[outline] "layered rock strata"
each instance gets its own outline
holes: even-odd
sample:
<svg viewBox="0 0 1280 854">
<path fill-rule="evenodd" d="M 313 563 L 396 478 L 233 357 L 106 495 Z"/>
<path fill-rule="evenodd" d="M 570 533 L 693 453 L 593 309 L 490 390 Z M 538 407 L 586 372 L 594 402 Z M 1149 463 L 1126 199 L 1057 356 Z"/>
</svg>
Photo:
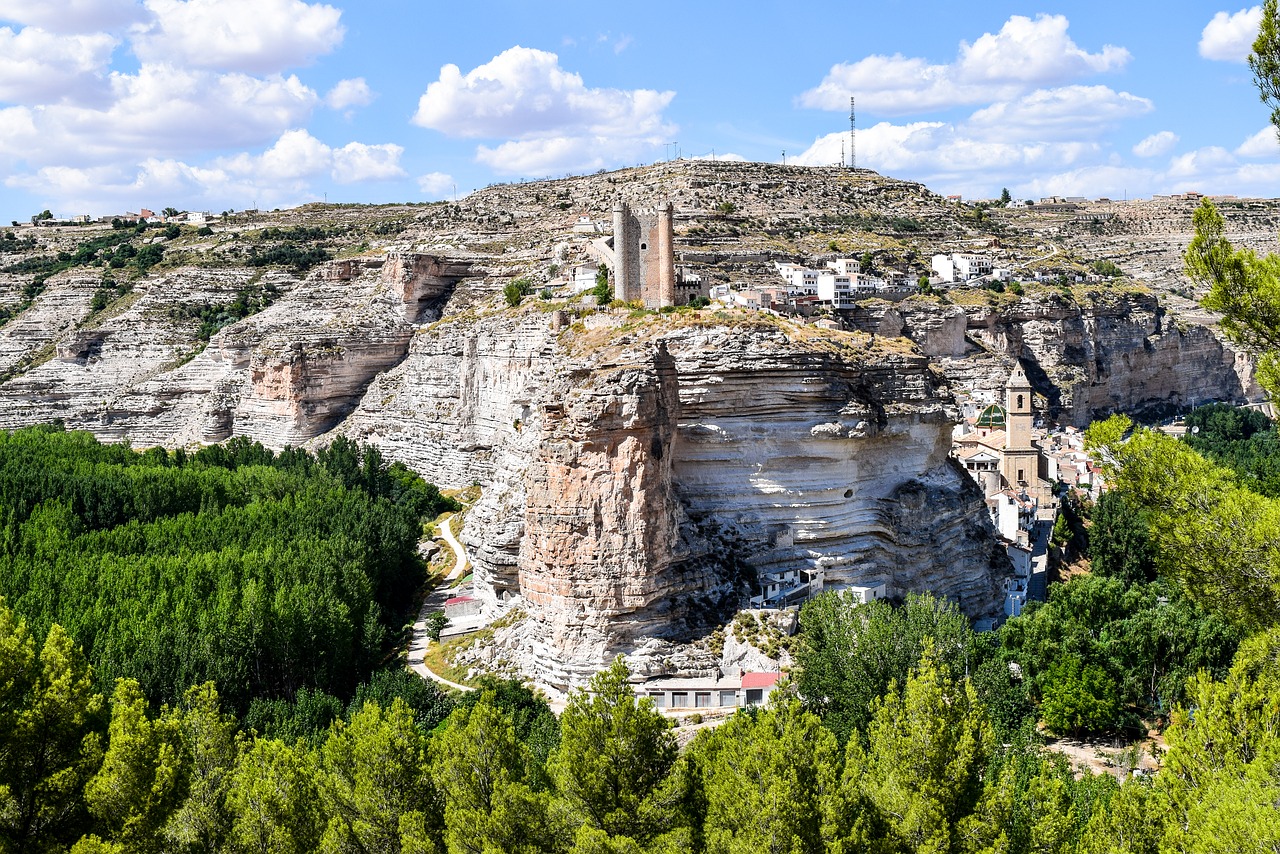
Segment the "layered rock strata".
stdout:
<svg viewBox="0 0 1280 854">
<path fill-rule="evenodd" d="M 763 572 L 822 568 L 830 585 L 885 582 L 897 593 L 925 589 L 954 599 L 975 616 L 995 609 L 1003 561 L 995 550 L 979 495 L 947 459 L 952 421 L 948 392 L 922 356 L 905 345 L 854 333 L 817 334 L 793 326 L 742 318 L 734 325 L 649 318 L 631 330 L 624 315 L 596 315 L 567 328 L 557 315 L 528 311 L 482 323 L 446 320 L 416 335 L 404 363 L 375 381 L 341 431 L 378 444 L 446 486 L 484 483 L 484 498 L 469 514 L 464 536 L 477 570 L 478 593 L 490 601 L 521 594 L 532 616 L 513 640 L 521 667 L 560 687 L 580 681 L 617 653 L 654 648 L 648 638 L 682 639 L 705 632 L 744 601 Z M 633 662 L 649 674 L 681 667 L 649 658 Z"/>
<path fill-rule="evenodd" d="M 299 444 L 332 428 L 354 407 L 373 378 L 403 360 L 417 321 L 436 319 L 454 284 L 470 267 L 431 256 L 392 254 L 386 258 L 354 259 L 324 265 L 302 282 L 280 271 L 257 277 L 247 269 L 184 270 L 147 280 L 99 316 L 89 316 L 89 301 L 97 282 L 71 275 L 52 281 L 30 310 L 0 331 L 0 364 L 17 366 L 18 352 L 32 353 L 32 342 L 47 341 L 48 357 L 5 384 L 2 395 L 12 402 L 0 415 L 2 428 L 61 418 L 70 428 L 89 429 L 106 438 L 127 438 L 138 444 L 178 445 L 217 441 L 239 434 L 276 447 Z M 222 304 L 251 283 L 268 287 L 281 296 L 268 308 L 213 335 L 206 345 L 198 339 L 180 307 Z M 21 341 L 24 350 L 4 348 L 6 337 Z"/>
<path fill-rule="evenodd" d="M 998 396 L 1015 361 L 1020 362 L 1046 403 L 1045 414 L 1058 422 L 1083 427 L 1095 419 L 1116 412 L 1169 412 L 1211 400 L 1259 400 L 1251 358 L 1227 344 L 1206 322 L 1172 318 L 1153 294 L 1137 289 L 1094 292 L 1083 304 L 1045 288 L 1034 296 L 973 305 L 951 305 L 915 299 L 895 304 L 872 300 L 846 316 L 848 326 L 887 337 L 906 336 L 942 370 L 955 388 Z"/>
</svg>

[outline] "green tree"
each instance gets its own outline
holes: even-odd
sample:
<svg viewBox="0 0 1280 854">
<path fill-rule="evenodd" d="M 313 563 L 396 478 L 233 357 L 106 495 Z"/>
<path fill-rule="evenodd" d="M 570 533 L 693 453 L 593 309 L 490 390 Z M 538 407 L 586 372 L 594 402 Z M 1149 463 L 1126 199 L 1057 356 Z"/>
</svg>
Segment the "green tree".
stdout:
<svg viewBox="0 0 1280 854">
<path fill-rule="evenodd" d="M 1007 207 L 1012 202 L 1012 198 L 1010 192 L 1007 187 L 1002 189 L 999 199 L 1001 206 Z"/>
<path fill-rule="evenodd" d="M 0 637 L 12 657 L 5 667 L 7 678 L 16 680 L 0 687 L 9 691 L 18 704 L 7 710 L 11 727 L 3 738 L 5 749 L 0 755 L 0 842 L 17 852 L 42 851 L 76 839 L 83 819 L 82 786 L 96 770 L 102 758 L 101 738 L 92 727 L 103 706 L 103 698 L 93 690 L 92 671 L 63 629 L 55 624 L 49 631 L 39 655 L 31 660 L 26 674 L 15 671 L 26 656 L 25 628 L 11 618 L 0 623 L 0 628 L 7 622 L 9 638 Z"/>
<path fill-rule="evenodd" d="M 606 265 L 600 264 L 597 270 L 594 289 L 591 292 L 596 299 L 598 305 L 605 305 L 612 301 L 614 297 L 614 292 L 609 280 L 609 272 Z"/>
<path fill-rule="evenodd" d="M 232 821 L 225 803 L 240 747 L 235 719 L 221 711 L 218 695 L 211 682 L 189 687 L 178 705 L 167 713 L 169 726 L 178 736 L 188 763 L 188 771 L 184 797 L 173 812 L 163 830 L 165 838 L 174 849 L 191 854 L 213 854 L 222 850 Z"/>
<path fill-rule="evenodd" d="M 148 717 L 146 700 L 135 680 L 122 679 L 118 681 L 111 700 L 112 715 L 108 733 L 108 744 L 101 767 L 85 786 L 84 797 L 90 811 L 109 831 L 110 838 L 130 851 L 147 852 L 163 850 L 162 828 L 180 801 L 186 783 L 187 759 L 171 717 L 163 716 L 157 721 Z"/>
<path fill-rule="evenodd" d="M 912 852 L 947 852 L 953 849 L 955 829 L 962 819 L 974 811 L 983 792 L 982 774 L 992 750 L 992 731 L 971 684 L 950 678 L 931 641 L 927 639 L 917 667 L 913 670 L 900 693 L 895 682 L 884 696 L 874 704 L 865 759 L 864 792 L 887 819 L 892 836 Z M 851 741 L 849 761 L 854 762 L 861 750 Z"/>
<path fill-rule="evenodd" d="M 703 785 L 706 799 L 705 837 L 708 854 L 798 854 L 825 851 L 827 842 L 836 840 L 838 824 L 849 825 L 854 817 L 840 800 L 840 752 L 833 734 L 823 728 L 815 715 L 804 711 L 798 700 L 787 699 L 756 715 L 740 714 L 694 743 L 704 775 Z"/>
<path fill-rule="evenodd" d="M 1045 676 L 1041 714 L 1046 725 L 1053 733 L 1078 735 L 1083 732 L 1104 732 L 1114 728 L 1120 721 L 1119 686 L 1101 667 L 1092 664 L 1084 665 L 1076 656 L 1067 656 L 1056 663 Z"/>
<path fill-rule="evenodd" d="M 335 722 L 322 748 L 322 771 L 319 777 L 322 798 L 329 821 L 321 842 L 321 851 L 332 854 L 401 854 L 406 829 L 422 842 L 421 831 L 441 826 L 437 797 L 426 767 L 425 744 L 414 723 L 413 712 L 398 698 L 385 710 L 370 702 L 352 717 L 350 724 Z"/>
<path fill-rule="evenodd" d="M 1184 256 L 1187 273 L 1195 281 L 1210 288 L 1202 303 L 1205 307 L 1223 314 L 1219 324 L 1228 337 L 1258 354 L 1257 377 L 1259 384 L 1274 396 L 1280 393 L 1280 257 L 1272 254 L 1260 258 L 1250 249 L 1236 249 L 1225 236 L 1225 220 L 1207 197 L 1193 215 L 1195 234 Z M 1267 4 L 1274 9 L 1274 1 Z"/>
<path fill-rule="evenodd" d="M 1248 60 L 1262 102 L 1271 108 L 1270 123 L 1280 131 L 1280 16 L 1276 0 L 1264 0 L 1259 32 L 1253 44 Z"/>
<path fill-rule="evenodd" d="M 447 850 L 452 854 L 482 854 L 491 850 L 523 854 L 552 849 L 558 836 L 549 808 L 550 798 L 546 792 L 535 793 L 525 782 L 528 753 L 517 737 L 509 716 L 497 706 L 493 693 L 487 690 L 474 705 L 457 709 L 451 716 L 444 731 L 432 743 L 432 762 L 434 781 L 443 794 Z"/>
<path fill-rule="evenodd" d="M 1126 439 L 1131 423 L 1121 415 L 1094 424 L 1086 435 L 1088 446 L 1104 460 L 1112 484 L 1151 513 L 1150 528 L 1160 575 L 1177 581 L 1199 605 L 1222 614 L 1248 628 L 1271 625 L 1280 611 L 1280 549 L 1276 549 L 1275 532 L 1280 529 L 1280 501 L 1269 499 L 1240 486 L 1234 472 L 1208 461 L 1185 444 L 1152 430 L 1137 429 Z"/>
<path fill-rule="evenodd" d="M 955 604 L 929 595 L 910 595 L 900 609 L 880 600 L 861 605 L 848 591 L 820 595 L 806 603 L 800 614 L 801 646 L 795 651 L 801 668 L 796 685 L 807 706 L 818 714 L 842 743 L 867 726 L 872 702 L 886 693 L 891 682 L 904 683 L 911 668 L 919 661 L 927 639 L 931 639 L 947 667 L 954 672 L 965 672 L 974 648 L 974 636 L 968 620 Z"/>
<path fill-rule="evenodd" d="M 1152 581 L 1155 577 L 1155 555 L 1150 541 L 1149 526 L 1146 512 L 1117 490 L 1108 490 L 1101 495 L 1090 516 L 1091 525 L 1088 530 L 1088 545 L 1092 571 L 1099 575 L 1119 578 L 1129 582 Z"/>
<path fill-rule="evenodd" d="M 654 709 L 648 698 L 638 699 L 630 685 L 628 669 L 619 656 L 608 669 L 593 677 L 585 690 L 574 691 L 561 717 L 561 742 L 548 763 L 551 777 L 575 820 L 612 836 L 628 836 L 642 843 L 661 831 L 661 816 L 653 816 L 650 801 L 675 760 L 678 751 L 667 720 Z"/>
<path fill-rule="evenodd" d="M 229 849 L 240 854 L 304 854 L 317 850 L 325 825 L 319 803 L 314 764 L 303 748 L 289 746 L 277 740 L 258 739 L 240 756 L 231 778 L 227 796 L 227 807 L 233 818 L 229 836 Z"/>
</svg>

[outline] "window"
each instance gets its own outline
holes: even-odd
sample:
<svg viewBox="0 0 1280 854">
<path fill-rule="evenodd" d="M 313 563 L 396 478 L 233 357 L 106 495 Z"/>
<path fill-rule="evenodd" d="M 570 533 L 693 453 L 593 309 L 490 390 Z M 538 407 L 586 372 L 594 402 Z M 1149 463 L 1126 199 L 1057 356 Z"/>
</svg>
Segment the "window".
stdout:
<svg viewBox="0 0 1280 854">
<path fill-rule="evenodd" d="M 1016 408 L 1020 410 L 1024 407 L 1024 395 L 1018 394 L 1016 401 Z"/>
<path fill-rule="evenodd" d="M 763 689 L 747 689 L 746 694 L 746 706 L 755 706 L 762 705 L 764 700 L 763 693 Z"/>
<path fill-rule="evenodd" d="M 686 708 L 689 704 L 688 692 L 671 692 L 671 708 Z"/>
<path fill-rule="evenodd" d="M 721 690 L 719 693 L 719 703 L 720 707 L 736 707 L 737 703 L 737 692 L 733 690 Z"/>
<path fill-rule="evenodd" d="M 662 692 L 654 692 L 649 692 L 649 697 L 652 701 L 655 708 L 661 709 L 666 707 L 665 696 Z"/>
<path fill-rule="evenodd" d="M 645 242 L 641 242 L 640 247 L 641 251 L 647 250 L 647 243 Z"/>
<path fill-rule="evenodd" d="M 711 708 L 711 692 L 697 692 L 695 695 L 695 708 Z"/>
</svg>

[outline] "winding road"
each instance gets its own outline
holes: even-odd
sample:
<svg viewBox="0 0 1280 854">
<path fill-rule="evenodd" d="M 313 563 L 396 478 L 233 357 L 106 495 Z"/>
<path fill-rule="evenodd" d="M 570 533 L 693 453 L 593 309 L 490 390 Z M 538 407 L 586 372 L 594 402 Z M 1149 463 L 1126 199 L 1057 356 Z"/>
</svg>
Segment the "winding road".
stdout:
<svg viewBox="0 0 1280 854">
<path fill-rule="evenodd" d="M 437 674 L 426 666 L 424 656 L 432 642 L 427 629 L 427 618 L 434 612 L 443 610 L 445 601 L 451 596 L 451 585 L 443 584 L 426 598 L 412 629 L 408 653 L 408 666 L 418 675 L 459 691 L 470 693 L 474 688 L 451 681 Z M 451 531 L 452 516 L 443 520 L 439 528 L 442 537 L 452 550 L 455 557 L 455 566 L 445 580 L 451 582 L 462 579 L 469 564 L 465 549 Z"/>
</svg>

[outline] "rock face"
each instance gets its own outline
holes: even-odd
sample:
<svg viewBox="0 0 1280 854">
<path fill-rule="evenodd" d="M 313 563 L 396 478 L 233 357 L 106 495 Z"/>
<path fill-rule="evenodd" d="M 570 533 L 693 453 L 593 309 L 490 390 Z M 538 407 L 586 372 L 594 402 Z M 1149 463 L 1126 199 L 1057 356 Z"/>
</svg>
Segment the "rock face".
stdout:
<svg viewBox="0 0 1280 854">
<path fill-rule="evenodd" d="M 404 362 L 375 381 L 341 430 L 411 462 L 443 485 L 485 482 L 485 496 L 469 516 L 465 534 L 484 598 L 523 595 L 533 618 L 519 633 L 516 657 L 523 668 L 560 687 L 580 681 L 618 652 L 632 652 L 652 638 L 683 639 L 708 631 L 745 599 L 760 572 L 822 567 L 830 584 L 886 582 L 898 593 L 924 589 L 953 598 L 975 616 L 995 609 L 1004 561 L 994 548 L 979 494 L 947 458 L 952 420 L 947 390 L 922 356 L 899 341 L 878 343 L 858 333 L 817 334 L 794 327 L 742 319 L 734 325 L 654 319 L 628 330 L 625 315 L 597 315 L 562 331 L 555 317 L 530 311 L 480 324 L 446 320 L 417 335 Z M 651 659 L 635 663 L 651 675 L 665 668 Z"/>
<path fill-rule="evenodd" d="M 1168 411 L 1206 401 L 1257 399 L 1259 391 L 1253 379 L 1252 360 L 1229 347 L 1205 325 L 1171 320 L 1151 293 L 1110 293 L 1082 306 L 1060 298 L 1023 299 L 1007 307 L 969 307 L 967 335 L 987 351 L 962 358 L 940 360 L 940 365 L 956 385 L 998 391 L 1013 359 L 1020 359 L 1036 389 L 1048 399 L 1048 414 L 1057 421 L 1083 427 L 1096 418 L 1115 412 Z"/>
<path fill-rule="evenodd" d="M 5 363 L 4 337 L 21 338 L 30 354 L 32 341 L 47 342 L 51 357 L 5 385 L 5 396 L 19 401 L 0 415 L 0 426 L 9 427 L 61 418 L 70 428 L 89 429 L 107 438 L 127 438 L 138 444 L 176 445 L 218 441 L 240 434 L 276 447 L 300 444 L 332 428 L 355 406 L 374 377 L 403 360 L 417 321 L 436 319 L 453 285 L 470 266 L 426 255 L 392 254 L 386 258 L 356 259 L 327 264 L 301 282 L 283 273 L 269 273 L 264 282 L 282 296 L 267 309 L 213 335 L 205 347 L 186 323 L 174 320 L 175 306 L 226 302 L 252 278 L 249 270 L 185 270 L 144 283 L 146 287 L 118 302 L 113 313 L 76 327 L 85 317 L 96 281 L 69 276 L 53 283 L 21 319 L 0 331 L 0 363 Z M 37 336 L 26 327 L 36 323 Z"/>
<path fill-rule="evenodd" d="M 1205 323 L 1172 319 L 1153 294 L 1141 290 L 1096 292 L 1080 303 L 1043 287 L 1033 296 L 972 305 L 941 304 L 933 300 L 911 299 L 896 304 L 873 299 L 845 316 L 849 327 L 887 337 L 903 336 L 914 342 L 946 375 L 954 388 L 999 395 L 1015 360 L 1021 363 L 1038 391 L 1049 402 L 1045 414 L 1060 423 L 1082 426 L 1114 412 L 1174 411 L 1205 401 L 1258 399 L 1261 392 L 1254 381 L 1252 359 L 1229 346 Z"/>
</svg>

